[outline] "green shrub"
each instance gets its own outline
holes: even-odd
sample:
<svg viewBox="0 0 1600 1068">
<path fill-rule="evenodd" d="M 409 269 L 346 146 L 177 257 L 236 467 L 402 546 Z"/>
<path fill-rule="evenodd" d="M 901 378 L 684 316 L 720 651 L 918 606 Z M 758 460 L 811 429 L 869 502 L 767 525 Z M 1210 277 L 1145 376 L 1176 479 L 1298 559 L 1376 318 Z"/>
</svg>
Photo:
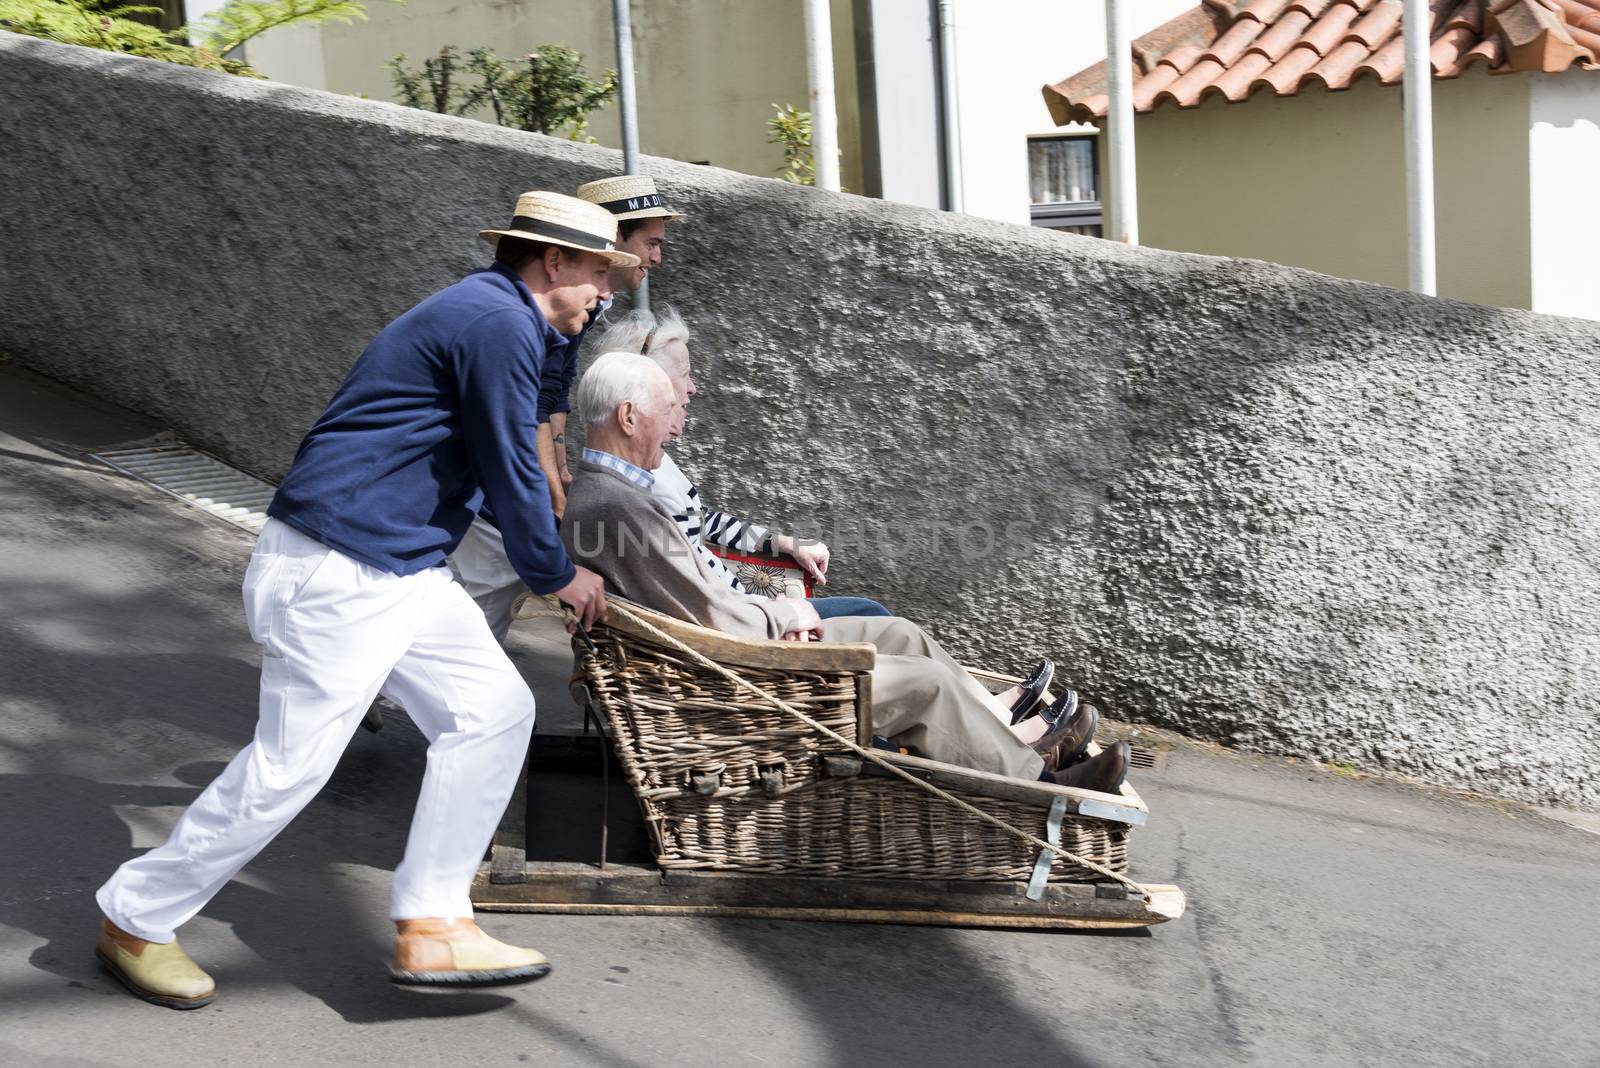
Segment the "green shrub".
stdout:
<svg viewBox="0 0 1600 1068">
<path fill-rule="evenodd" d="M 331 22 L 347 23 L 367 19 L 362 0 L 232 0 L 194 25 L 165 31 L 143 19 L 161 15 L 162 8 L 104 0 L 0 0 L 0 29 L 64 43 L 252 77 L 265 76 L 244 63 L 226 55 L 267 30 L 290 25 L 318 25 Z"/>
</svg>

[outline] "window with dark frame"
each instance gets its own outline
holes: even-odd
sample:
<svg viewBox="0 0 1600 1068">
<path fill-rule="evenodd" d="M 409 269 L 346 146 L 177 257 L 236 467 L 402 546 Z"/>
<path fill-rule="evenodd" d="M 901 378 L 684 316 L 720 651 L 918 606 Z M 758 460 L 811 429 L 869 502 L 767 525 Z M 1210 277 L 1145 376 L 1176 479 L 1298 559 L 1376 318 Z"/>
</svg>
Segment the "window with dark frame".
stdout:
<svg viewBox="0 0 1600 1068">
<path fill-rule="evenodd" d="M 1102 237 L 1103 217 L 1099 189 L 1097 134 L 1028 138 L 1030 211 L 1033 225 L 1088 236 Z"/>
</svg>

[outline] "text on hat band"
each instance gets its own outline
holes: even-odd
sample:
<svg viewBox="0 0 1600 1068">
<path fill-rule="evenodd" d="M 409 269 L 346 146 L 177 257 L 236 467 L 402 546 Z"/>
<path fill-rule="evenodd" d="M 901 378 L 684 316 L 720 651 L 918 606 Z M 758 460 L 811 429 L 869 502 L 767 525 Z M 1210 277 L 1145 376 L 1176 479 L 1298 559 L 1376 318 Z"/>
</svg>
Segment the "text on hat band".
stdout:
<svg viewBox="0 0 1600 1068">
<path fill-rule="evenodd" d="M 626 198 L 603 203 L 599 205 L 614 214 L 661 207 L 663 202 L 661 196 L 659 192 Z"/>
</svg>

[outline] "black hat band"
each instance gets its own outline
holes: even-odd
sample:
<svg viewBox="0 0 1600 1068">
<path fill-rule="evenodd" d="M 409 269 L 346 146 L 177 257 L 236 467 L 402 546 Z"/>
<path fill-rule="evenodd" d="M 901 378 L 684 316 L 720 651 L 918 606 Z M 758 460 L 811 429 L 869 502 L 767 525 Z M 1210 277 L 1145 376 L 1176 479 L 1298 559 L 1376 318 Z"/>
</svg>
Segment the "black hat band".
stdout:
<svg viewBox="0 0 1600 1068">
<path fill-rule="evenodd" d="M 510 228 L 538 238 L 569 243 L 583 248 L 601 252 L 615 251 L 614 242 L 588 232 L 538 219 L 518 215 L 513 218 Z"/>
<path fill-rule="evenodd" d="M 614 214 L 663 207 L 661 195 L 657 192 L 634 197 L 625 198 L 603 203 L 599 205 Z"/>
</svg>

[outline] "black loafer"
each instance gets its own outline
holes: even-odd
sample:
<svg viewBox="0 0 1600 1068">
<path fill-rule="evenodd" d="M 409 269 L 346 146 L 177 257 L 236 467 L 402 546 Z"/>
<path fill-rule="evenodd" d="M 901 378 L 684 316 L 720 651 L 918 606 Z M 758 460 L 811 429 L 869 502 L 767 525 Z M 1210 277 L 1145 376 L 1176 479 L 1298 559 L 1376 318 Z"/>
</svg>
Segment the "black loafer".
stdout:
<svg viewBox="0 0 1600 1068">
<path fill-rule="evenodd" d="M 1025 720 L 1038 711 L 1039 703 L 1043 695 L 1048 689 L 1053 677 L 1054 665 L 1050 659 L 1044 658 L 1029 677 L 1021 684 L 1022 692 L 1011 708 L 1011 725 L 1015 725 Z"/>
</svg>

